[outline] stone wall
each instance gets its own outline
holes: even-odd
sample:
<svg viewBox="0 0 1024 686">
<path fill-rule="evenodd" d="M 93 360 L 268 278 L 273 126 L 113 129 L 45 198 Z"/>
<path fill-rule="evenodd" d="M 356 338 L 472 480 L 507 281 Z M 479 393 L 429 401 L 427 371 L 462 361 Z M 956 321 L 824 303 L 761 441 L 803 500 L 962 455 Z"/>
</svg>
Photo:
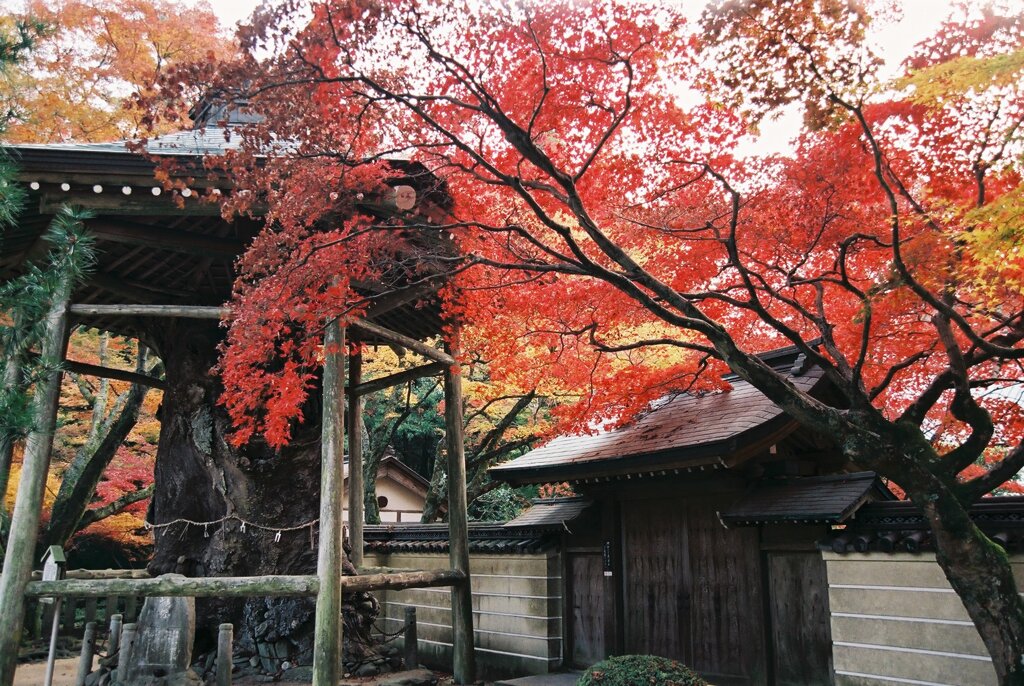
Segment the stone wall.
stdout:
<svg viewBox="0 0 1024 686">
<path fill-rule="evenodd" d="M 840 553 L 824 552 L 827 568 L 835 679 L 836 686 L 890 686 L 894 684 L 915 684 L 927 686 L 993 686 L 997 683 L 994 668 L 981 640 L 960 600 L 945 578 L 932 553 Z M 1024 581 L 1024 556 L 1013 556 L 1014 568 L 1019 587 Z"/>
<path fill-rule="evenodd" d="M 492 554 L 472 553 L 470 560 L 475 640 L 479 677 L 492 678 L 546 673 L 560 668 L 563 657 L 563 581 L 561 556 L 554 550 L 540 553 Z M 374 593 L 382 605 L 380 626 L 391 633 L 402 627 L 407 606 L 416 608 L 420 662 L 428 666 L 442 668 L 450 667 L 452 642 L 450 592 L 446 587 Z M 440 569 L 449 567 L 448 553 L 419 552 L 396 553 L 367 555 L 366 565 L 414 569 Z"/>
</svg>

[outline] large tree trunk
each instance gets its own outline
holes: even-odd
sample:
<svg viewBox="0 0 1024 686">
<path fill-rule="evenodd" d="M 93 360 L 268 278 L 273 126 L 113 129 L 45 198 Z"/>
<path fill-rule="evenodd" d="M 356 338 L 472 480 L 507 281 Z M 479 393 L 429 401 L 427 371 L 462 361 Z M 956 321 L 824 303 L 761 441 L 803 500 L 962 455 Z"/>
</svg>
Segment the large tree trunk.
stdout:
<svg viewBox="0 0 1024 686">
<path fill-rule="evenodd" d="M 305 425 L 298 427 L 291 445 L 278 453 L 255 441 L 239 450 L 228 445 L 229 420 L 217 402 L 221 388 L 212 371 L 223 332 L 215 322 L 175 319 L 155 323 L 151 331 L 152 343 L 164 361 L 167 384 L 159 414 L 161 429 L 155 469 L 155 491 L 147 518 L 155 527 L 155 552 L 149 568 L 153 575 L 177 571 L 189 576 L 251 576 L 269 574 L 316 574 L 316 538 L 320 482 L 319 391 L 313 391 Z M 236 624 L 238 646 L 255 652 L 257 642 L 274 645 L 277 657 L 285 650 L 292 663 L 310 664 L 314 605 L 313 599 L 252 599 L 248 601 L 210 600 L 197 602 L 197 640 L 200 649 L 214 646 L 219 622 L 230 621 Z M 345 632 L 347 650 L 360 651 L 377 608 L 371 596 L 347 597 Z M 345 573 L 355 573 L 350 563 Z"/>
</svg>

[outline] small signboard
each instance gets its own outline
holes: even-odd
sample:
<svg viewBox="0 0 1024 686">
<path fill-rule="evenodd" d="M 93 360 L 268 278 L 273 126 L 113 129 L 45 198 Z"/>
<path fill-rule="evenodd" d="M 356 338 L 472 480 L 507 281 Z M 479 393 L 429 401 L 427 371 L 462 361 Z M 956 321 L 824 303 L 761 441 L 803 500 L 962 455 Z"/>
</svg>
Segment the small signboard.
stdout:
<svg viewBox="0 0 1024 686">
<path fill-rule="evenodd" d="M 42 577 L 42 581 L 53 581 L 63 579 L 66 566 L 66 560 L 63 549 L 60 546 L 54 545 L 48 548 L 41 561 L 43 562 Z M 54 602 L 54 598 L 50 597 L 41 597 L 40 602 L 49 604 Z"/>
<path fill-rule="evenodd" d="M 603 544 L 602 551 L 602 559 L 604 576 L 613 576 L 612 544 L 610 540 L 606 540 Z"/>
</svg>

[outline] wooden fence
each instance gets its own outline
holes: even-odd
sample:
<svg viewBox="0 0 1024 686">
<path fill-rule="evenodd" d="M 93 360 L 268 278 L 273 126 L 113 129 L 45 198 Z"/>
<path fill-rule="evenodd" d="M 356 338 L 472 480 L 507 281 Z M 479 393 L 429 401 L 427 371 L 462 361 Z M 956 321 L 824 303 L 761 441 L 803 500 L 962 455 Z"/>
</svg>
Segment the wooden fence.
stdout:
<svg viewBox="0 0 1024 686">
<path fill-rule="evenodd" d="M 144 600 L 144 596 L 135 594 L 111 594 L 99 597 L 67 596 L 63 597 L 60 607 L 58 636 L 81 639 L 86 623 L 95 622 L 100 626 L 107 625 L 114 614 L 121 614 L 125 623 L 136 621 Z M 26 627 L 28 638 L 38 640 L 48 636 L 52 627 L 55 603 L 31 597 L 28 601 Z M 80 580 L 95 579 L 144 579 L 150 577 L 145 570 L 74 570 L 68 573 L 68 579 Z M 42 577 L 39 571 L 33 573 L 33 580 L 37 581 Z"/>
<path fill-rule="evenodd" d="M 86 623 L 95 622 L 100 626 L 107 625 L 114 614 L 122 614 L 125 623 L 136 621 L 145 598 L 138 596 L 113 596 L 101 598 L 68 597 L 63 598 L 60 609 L 58 636 L 65 637 L 82 638 Z M 55 603 L 44 603 L 37 599 L 29 603 L 27 628 L 30 639 L 37 640 L 48 637 L 52 626 Z"/>
</svg>

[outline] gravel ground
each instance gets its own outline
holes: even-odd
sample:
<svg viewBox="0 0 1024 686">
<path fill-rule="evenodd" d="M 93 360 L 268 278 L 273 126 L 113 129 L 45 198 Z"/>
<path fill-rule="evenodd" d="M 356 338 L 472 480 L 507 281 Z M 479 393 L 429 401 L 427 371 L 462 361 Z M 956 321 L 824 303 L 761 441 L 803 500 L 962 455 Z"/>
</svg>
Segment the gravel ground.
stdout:
<svg viewBox="0 0 1024 686">
<path fill-rule="evenodd" d="M 14 686 L 40 686 L 44 683 L 46 661 L 18 665 L 15 675 Z M 78 663 L 78 658 L 64 658 L 55 661 L 53 681 L 53 686 L 74 686 Z"/>
</svg>

